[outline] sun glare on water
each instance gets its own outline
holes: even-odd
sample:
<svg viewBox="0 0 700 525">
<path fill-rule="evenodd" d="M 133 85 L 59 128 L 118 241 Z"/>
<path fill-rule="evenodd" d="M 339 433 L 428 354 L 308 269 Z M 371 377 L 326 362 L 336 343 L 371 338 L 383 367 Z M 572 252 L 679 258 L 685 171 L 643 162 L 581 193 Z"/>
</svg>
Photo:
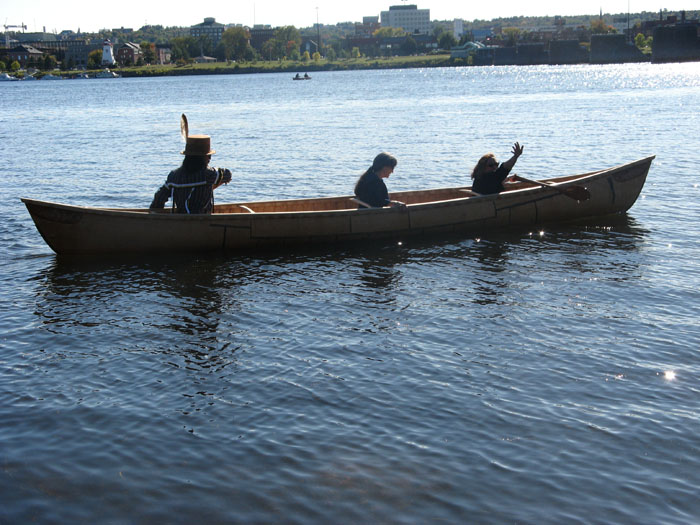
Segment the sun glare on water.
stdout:
<svg viewBox="0 0 700 525">
<path fill-rule="evenodd" d="M 668 370 L 664 372 L 664 378 L 668 381 L 672 381 L 676 379 L 676 374 L 675 372 L 671 370 Z"/>
</svg>

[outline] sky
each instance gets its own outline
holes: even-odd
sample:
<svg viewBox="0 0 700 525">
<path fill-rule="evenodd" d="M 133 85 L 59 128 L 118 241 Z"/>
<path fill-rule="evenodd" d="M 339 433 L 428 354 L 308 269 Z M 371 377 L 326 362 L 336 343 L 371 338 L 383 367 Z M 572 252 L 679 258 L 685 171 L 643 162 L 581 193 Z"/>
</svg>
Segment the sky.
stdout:
<svg viewBox="0 0 700 525">
<path fill-rule="evenodd" d="M 27 25 L 26 32 L 58 32 L 65 30 L 88 32 L 121 27 L 137 29 L 145 25 L 177 26 L 186 27 L 202 22 L 205 17 L 213 17 L 219 22 L 247 25 L 266 24 L 273 26 L 292 25 L 299 28 L 310 27 L 317 23 L 333 25 L 339 22 L 360 22 L 364 16 L 379 16 L 381 11 L 406 2 L 399 0 L 388 0 L 384 3 L 375 0 L 206 0 L 185 3 L 160 0 L 126 0 L 104 2 L 80 0 L 3 0 L 0 15 L 3 25 Z M 616 14 L 630 12 L 669 10 L 698 10 L 698 2 L 687 0 L 579 0 L 575 2 L 563 2 L 559 0 L 534 0 L 527 2 L 512 0 L 491 0 L 484 2 L 466 2 L 462 0 L 424 0 L 411 2 L 421 9 L 430 9 L 430 20 L 449 20 L 459 17 L 465 21 L 513 16 L 566 16 L 604 13 Z"/>
</svg>

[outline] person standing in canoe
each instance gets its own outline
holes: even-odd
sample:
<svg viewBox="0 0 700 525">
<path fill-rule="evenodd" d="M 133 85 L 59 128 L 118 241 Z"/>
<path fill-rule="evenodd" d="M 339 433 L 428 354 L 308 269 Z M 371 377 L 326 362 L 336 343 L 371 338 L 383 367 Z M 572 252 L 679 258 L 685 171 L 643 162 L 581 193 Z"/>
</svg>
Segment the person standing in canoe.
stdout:
<svg viewBox="0 0 700 525">
<path fill-rule="evenodd" d="M 490 194 L 504 192 L 503 182 L 508 178 L 509 173 L 523 152 L 524 148 L 517 141 L 512 148 L 512 157 L 507 161 L 499 165 L 494 153 L 489 153 L 482 156 L 474 168 L 471 177 L 473 180 L 472 187 L 472 191 L 481 194 Z"/>
<path fill-rule="evenodd" d="M 232 175 L 230 170 L 222 168 L 215 168 L 209 167 L 210 158 L 216 152 L 211 149 L 210 137 L 206 135 L 189 135 L 187 131 L 187 121 L 183 114 L 183 135 L 186 141 L 186 147 L 182 153 L 185 157 L 180 167 L 170 172 L 165 182 L 155 194 L 149 209 L 162 209 L 167 201 L 171 198 L 175 213 L 190 214 L 207 214 L 212 212 L 214 203 L 214 189 L 231 181 Z"/>
<path fill-rule="evenodd" d="M 381 153 L 375 157 L 371 167 L 367 169 L 357 182 L 354 191 L 356 197 L 360 202 L 360 208 L 389 206 L 399 208 L 405 208 L 404 202 L 390 200 L 387 188 L 383 180 L 390 176 L 397 164 L 397 159 L 388 153 Z"/>
</svg>

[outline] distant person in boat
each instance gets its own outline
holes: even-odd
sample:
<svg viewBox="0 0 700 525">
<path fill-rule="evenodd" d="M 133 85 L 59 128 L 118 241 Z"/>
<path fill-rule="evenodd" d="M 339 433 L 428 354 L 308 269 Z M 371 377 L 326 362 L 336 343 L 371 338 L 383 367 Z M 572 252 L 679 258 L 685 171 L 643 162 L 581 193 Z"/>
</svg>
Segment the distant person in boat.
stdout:
<svg viewBox="0 0 700 525">
<path fill-rule="evenodd" d="M 311 77 L 307 74 L 309 73 L 305 73 L 304 76 L 305 79 L 309 79 Z"/>
<path fill-rule="evenodd" d="M 212 212 L 214 203 L 214 189 L 231 181 L 231 171 L 227 169 L 209 167 L 210 158 L 216 152 L 211 149 L 209 135 L 189 135 L 186 140 L 186 147 L 182 153 L 185 157 L 180 167 L 170 172 L 165 182 L 155 194 L 149 209 L 162 209 L 167 201 L 171 198 L 176 213 L 191 214 L 207 214 Z"/>
<path fill-rule="evenodd" d="M 362 202 L 359 208 L 392 206 L 390 207 L 405 208 L 404 202 L 390 200 L 387 188 L 383 180 L 390 176 L 397 164 L 397 159 L 388 153 L 381 153 L 375 157 L 372 165 L 359 179 L 356 184 L 354 192 L 358 200 Z"/>
<path fill-rule="evenodd" d="M 480 194 L 488 194 L 499 193 L 505 190 L 503 184 L 508 178 L 509 173 L 523 152 L 524 147 L 516 142 L 512 149 L 512 157 L 507 161 L 499 165 L 494 153 L 489 153 L 482 156 L 473 170 L 471 177 L 473 179 L 472 188 L 473 191 Z M 510 179 L 515 180 L 515 175 Z"/>
<path fill-rule="evenodd" d="M 302 78 L 298 72 L 295 77 L 295 79 L 300 79 Z"/>
</svg>

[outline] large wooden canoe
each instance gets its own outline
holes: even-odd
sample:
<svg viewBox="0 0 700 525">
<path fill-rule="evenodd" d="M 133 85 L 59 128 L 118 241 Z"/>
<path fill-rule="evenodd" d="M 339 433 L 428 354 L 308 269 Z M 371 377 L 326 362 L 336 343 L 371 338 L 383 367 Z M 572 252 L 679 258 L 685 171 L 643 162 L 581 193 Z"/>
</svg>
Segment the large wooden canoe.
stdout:
<svg viewBox="0 0 700 525">
<path fill-rule="evenodd" d="M 642 188 L 654 156 L 619 166 L 588 173 L 546 179 L 548 187 L 520 181 L 501 194 L 480 196 L 472 194 L 467 187 L 443 188 L 391 193 L 391 199 L 405 201 L 407 208 L 359 209 L 350 196 L 272 201 L 246 202 L 216 205 L 211 215 L 172 214 L 169 209 L 153 212 L 146 209 L 114 209 L 85 207 L 46 202 L 26 198 L 22 199 L 44 240 L 57 254 L 68 255 L 108 253 L 240 250 L 296 244 L 333 243 L 365 239 L 400 238 L 446 232 L 473 232 L 478 234 L 497 229 L 523 229 L 538 224 L 554 223 L 624 212 L 634 204 Z M 589 200 L 577 201 L 566 194 L 566 188 L 585 187 L 590 195 Z"/>
</svg>

